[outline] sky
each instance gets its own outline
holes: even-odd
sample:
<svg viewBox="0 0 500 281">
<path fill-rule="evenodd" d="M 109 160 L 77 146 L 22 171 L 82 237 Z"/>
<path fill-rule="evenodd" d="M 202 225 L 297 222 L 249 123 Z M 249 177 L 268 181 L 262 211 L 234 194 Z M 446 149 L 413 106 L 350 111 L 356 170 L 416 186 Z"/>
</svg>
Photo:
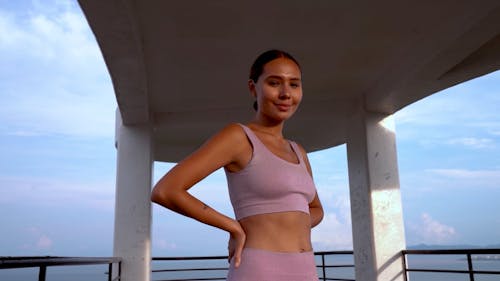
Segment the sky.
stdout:
<svg viewBox="0 0 500 281">
<path fill-rule="evenodd" d="M 112 256 L 116 160 L 116 151 L 114 147 L 114 123 L 116 102 L 111 81 L 95 39 L 76 1 L 63 0 L 17 1 L 0 0 L 0 256 L 31 255 Z M 452 245 L 461 244 L 486 246 L 500 243 L 500 120 L 498 109 L 500 105 L 500 71 L 487 75 L 442 91 L 409 106 L 395 114 L 399 171 L 407 245 L 428 244 Z M 313 229 L 312 238 L 315 250 L 339 250 L 352 249 L 346 146 L 337 147 L 309 154 L 319 195 L 324 205 L 325 217 L 321 225 Z M 228 236 L 220 230 L 206 226 L 157 206 L 153 206 L 152 251 L 153 256 L 224 255 Z M 219 171 L 192 188 L 192 193 L 217 210 L 232 216 L 224 173 Z M 168 163 L 155 163 L 153 180 L 157 180 L 174 165 Z"/>
</svg>

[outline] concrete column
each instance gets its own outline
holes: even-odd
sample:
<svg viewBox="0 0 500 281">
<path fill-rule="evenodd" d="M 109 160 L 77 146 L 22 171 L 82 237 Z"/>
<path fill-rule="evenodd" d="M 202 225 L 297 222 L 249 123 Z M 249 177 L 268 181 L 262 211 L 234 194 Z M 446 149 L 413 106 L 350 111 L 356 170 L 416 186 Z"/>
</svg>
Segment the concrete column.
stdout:
<svg viewBox="0 0 500 281">
<path fill-rule="evenodd" d="M 122 267 L 122 281 L 149 281 L 151 273 L 151 207 L 150 196 L 152 184 L 152 168 L 153 164 L 152 149 L 152 133 L 150 125 L 123 126 L 119 111 L 117 109 L 116 120 L 117 173 L 116 184 L 116 193 L 114 239 L 114 256 L 123 258 Z"/>
<path fill-rule="evenodd" d="M 357 109 L 351 121 L 348 131 L 347 148 L 353 237 L 356 281 L 404 281 L 401 251 L 406 248 L 399 182 L 394 124 L 393 116 L 378 113 L 368 112 L 360 105 Z"/>
</svg>

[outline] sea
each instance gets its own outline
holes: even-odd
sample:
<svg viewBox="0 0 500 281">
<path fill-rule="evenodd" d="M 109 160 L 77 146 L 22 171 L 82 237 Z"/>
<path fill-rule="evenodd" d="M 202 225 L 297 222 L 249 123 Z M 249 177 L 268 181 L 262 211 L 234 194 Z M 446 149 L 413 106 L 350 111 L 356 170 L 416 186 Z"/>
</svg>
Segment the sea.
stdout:
<svg viewBox="0 0 500 281">
<path fill-rule="evenodd" d="M 60 266 L 48 267 L 47 272 L 46 281 L 104 281 L 108 280 L 107 269 L 108 271 L 108 265 L 86 265 L 82 266 Z M 416 256 L 408 258 L 408 264 L 409 268 L 443 269 L 462 270 L 467 270 L 467 261 L 461 256 L 433 256 L 429 257 Z M 215 260 L 213 261 L 155 261 L 152 265 L 153 270 L 196 268 L 222 268 L 227 267 L 227 262 L 222 260 Z M 172 272 L 152 272 L 152 280 L 168 280 L 223 277 L 226 273 L 225 269 L 214 271 L 202 271 L 186 272 L 182 271 Z M 470 281 L 468 274 L 448 273 L 439 273 L 409 272 L 409 281 Z M 0 270 L 0 281 L 38 281 L 38 268 L 23 268 L 21 269 L 6 269 Z M 354 279 L 354 269 L 351 267 L 335 267 L 331 268 L 326 268 L 325 272 L 327 278 L 345 279 Z M 500 259 L 499 257 L 474 260 L 474 270 L 495 271 L 500 272 Z M 328 265 L 344 265 L 353 264 L 352 256 L 338 257 L 333 257 L 327 256 L 324 262 Z M 500 281 L 500 275 L 475 274 L 474 281 Z M 323 270 L 318 268 L 318 272 L 319 278 L 323 276 Z M 321 262 L 319 257 L 317 257 L 317 264 Z"/>
</svg>

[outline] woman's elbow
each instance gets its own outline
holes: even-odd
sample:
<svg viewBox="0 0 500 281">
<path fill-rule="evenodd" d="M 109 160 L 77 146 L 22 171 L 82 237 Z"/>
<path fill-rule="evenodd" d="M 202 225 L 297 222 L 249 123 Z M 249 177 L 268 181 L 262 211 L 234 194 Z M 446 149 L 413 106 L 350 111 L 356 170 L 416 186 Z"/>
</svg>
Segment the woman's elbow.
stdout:
<svg viewBox="0 0 500 281">
<path fill-rule="evenodd" d="M 151 200 L 152 202 L 163 206 L 170 209 L 173 208 L 173 196 L 170 191 L 166 188 L 161 186 L 155 186 L 152 191 L 151 194 Z"/>
<path fill-rule="evenodd" d="M 319 213 L 318 224 L 323 220 L 324 216 L 324 212 L 322 208 L 320 208 Z"/>
<path fill-rule="evenodd" d="M 159 204 L 159 202 L 163 200 L 160 199 L 162 198 L 161 193 L 158 189 L 156 186 L 155 189 L 154 187 L 151 193 L 151 197 L 150 197 L 152 202 L 155 203 Z"/>
<path fill-rule="evenodd" d="M 312 208 L 310 209 L 311 217 L 311 226 L 314 227 L 318 225 L 323 219 L 324 215 L 323 209 L 321 207 L 317 208 Z"/>
</svg>

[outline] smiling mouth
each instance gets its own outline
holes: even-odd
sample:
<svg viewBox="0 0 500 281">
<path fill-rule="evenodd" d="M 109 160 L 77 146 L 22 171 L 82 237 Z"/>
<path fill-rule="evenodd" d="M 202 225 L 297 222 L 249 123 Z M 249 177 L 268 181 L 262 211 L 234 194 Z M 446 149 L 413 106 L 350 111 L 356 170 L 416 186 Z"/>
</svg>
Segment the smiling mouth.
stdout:
<svg viewBox="0 0 500 281">
<path fill-rule="evenodd" d="M 291 107 L 291 105 L 280 104 L 276 104 L 276 107 L 281 111 L 288 111 Z"/>
</svg>

